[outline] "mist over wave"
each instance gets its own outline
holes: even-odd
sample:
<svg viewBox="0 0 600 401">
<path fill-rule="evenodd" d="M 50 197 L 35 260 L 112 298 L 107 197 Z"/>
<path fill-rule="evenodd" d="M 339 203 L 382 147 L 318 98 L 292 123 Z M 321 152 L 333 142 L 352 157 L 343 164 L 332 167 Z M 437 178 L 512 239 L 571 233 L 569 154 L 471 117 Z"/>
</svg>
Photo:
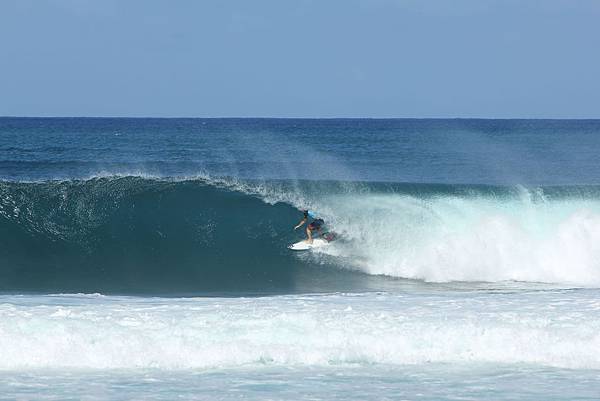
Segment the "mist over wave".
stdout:
<svg viewBox="0 0 600 401">
<path fill-rule="evenodd" d="M 0 289 L 4 291 L 154 293 L 187 293 L 232 291 L 273 292 L 368 289 L 370 280 L 378 280 L 372 288 L 381 288 L 384 277 L 416 279 L 428 282 L 489 282 L 512 281 L 552 283 L 567 286 L 600 286 L 600 190 L 595 187 L 554 187 L 530 189 L 505 187 L 283 180 L 275 181 L 201 177 L 183 179 L 108 176 L 83 180 L 32 182 L 0 182 L 0 234 L 5 244 L 0 250 Z M 300 217 L 299 208 L 311 208 L 321 215 L 341 239 L 321 252 L 294 254 L 285 247 L 304 235 L 291 229 Z"/>
</svg>

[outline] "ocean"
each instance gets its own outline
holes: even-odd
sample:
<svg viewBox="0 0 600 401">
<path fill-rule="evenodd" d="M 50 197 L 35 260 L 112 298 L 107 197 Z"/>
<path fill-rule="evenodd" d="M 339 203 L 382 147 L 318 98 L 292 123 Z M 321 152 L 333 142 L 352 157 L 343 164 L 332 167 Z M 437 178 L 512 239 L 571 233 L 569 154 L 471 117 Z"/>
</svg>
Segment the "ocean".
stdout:
<svg viewBox="0 0 600 401">
<path fill-rule="evenodd" d="M 594 400 L 600 395 L 600 120 L 361 119 L 258 119 L 12 118 L 0 118 L 0 399 L 37 400 L 205 399 L 392 400 Z M 338 238 L 328 246 L 303 253 L 286 248 L 304 237 L 303 229 L 294 230 L 305 208 L 315 211 Z"/>
</svg>

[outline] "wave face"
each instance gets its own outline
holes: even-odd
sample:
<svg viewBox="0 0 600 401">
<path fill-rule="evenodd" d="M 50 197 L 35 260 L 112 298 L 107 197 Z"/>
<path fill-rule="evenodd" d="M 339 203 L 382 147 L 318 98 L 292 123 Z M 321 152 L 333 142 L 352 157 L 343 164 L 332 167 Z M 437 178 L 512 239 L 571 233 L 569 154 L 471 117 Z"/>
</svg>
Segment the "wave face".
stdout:
<svg viewBox="0 0 600 401">
<path fill-rule="evenodd" d="M 600 286 L 600 191 L 597 187 L 509 188 L 504 187 L 292 181 L 242 181 L 202 178 L 182 180 L 135 177 L 108 177 L 91 179 L 29 183 L 0 181 L 0 264 L 0 291 L 137 293 L 183 294 L 187 293 L 323 291 L 369 288 L 370 280 L 379 289 L 399 283 L 384 277 L 414 279 L 430 282 L 495 282 L 508 281 L 554 283 L 563 286 Z M 341 238 L 321 252 L 291 253 L 285 246 L 303 236 L 291 229 L 300 217 L 300 207 L 315 209 Z"/>
<path fill-rule="evenodd" d="M 268 205 L 255 197 L 209 185 L 201 181 L 175 182 L 129 177 L 37 183 L 0 183 L 0 235 L 4 242 L 0 252 L 2 267 L 0 285 L 3 290 L 61 291 L 146 292 L 197 291 L 290 289 L 293 285 L 290 273 L 295 261 L 287 255 L 286 241 L 297 213 L 288 205 Z"/>
</svg>

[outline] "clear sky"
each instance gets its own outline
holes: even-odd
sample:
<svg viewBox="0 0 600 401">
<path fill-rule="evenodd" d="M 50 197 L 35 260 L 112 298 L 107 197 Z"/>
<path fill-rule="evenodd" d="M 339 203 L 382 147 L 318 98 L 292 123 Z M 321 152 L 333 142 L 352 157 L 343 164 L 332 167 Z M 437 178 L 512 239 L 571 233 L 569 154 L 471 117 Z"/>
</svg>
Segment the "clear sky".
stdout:
<svg viewBox="0 0 600 401">
<path fill-rule="evenodd" d="M 223 0 L 0 0 L 0 116 L 43 116 L 364 117 L 600 118 L 600 0 L 439 0 L 314 0 L 231 1 Z"/>
</svg>

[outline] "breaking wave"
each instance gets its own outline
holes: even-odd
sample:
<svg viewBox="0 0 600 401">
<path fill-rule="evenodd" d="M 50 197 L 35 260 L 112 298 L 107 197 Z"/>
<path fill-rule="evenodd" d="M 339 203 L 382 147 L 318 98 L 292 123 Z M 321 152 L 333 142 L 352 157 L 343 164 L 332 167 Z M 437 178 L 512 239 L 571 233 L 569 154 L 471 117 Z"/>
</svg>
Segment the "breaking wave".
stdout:
<svg viewBox="0 0 600 401">
<path fill-rule="evenodd" d="M 371 280 L 383 280 L 387 277 L 420 280 L 426 282 L 538 282 L 572 286 L 600 286 L 600 187 L 557 187 L 539 188 L 311 181 L 245 181 L 223 178 L 198 177 L 175 179 L 132 176 L 110 176 L 78 180 L 31 182 L 0 181 L 0 291 L 137 293 L 146 292 L 169 294 L 224 292 L 228 291 L 273 292 L 340 290 L 360 287 Z M 341 238 L 319 253 L 292 253 L 286 245 L 303 237 L 291 229 L 301 216 L 297 209 L 307 207 L 318 212 Z"/>
</svg>

